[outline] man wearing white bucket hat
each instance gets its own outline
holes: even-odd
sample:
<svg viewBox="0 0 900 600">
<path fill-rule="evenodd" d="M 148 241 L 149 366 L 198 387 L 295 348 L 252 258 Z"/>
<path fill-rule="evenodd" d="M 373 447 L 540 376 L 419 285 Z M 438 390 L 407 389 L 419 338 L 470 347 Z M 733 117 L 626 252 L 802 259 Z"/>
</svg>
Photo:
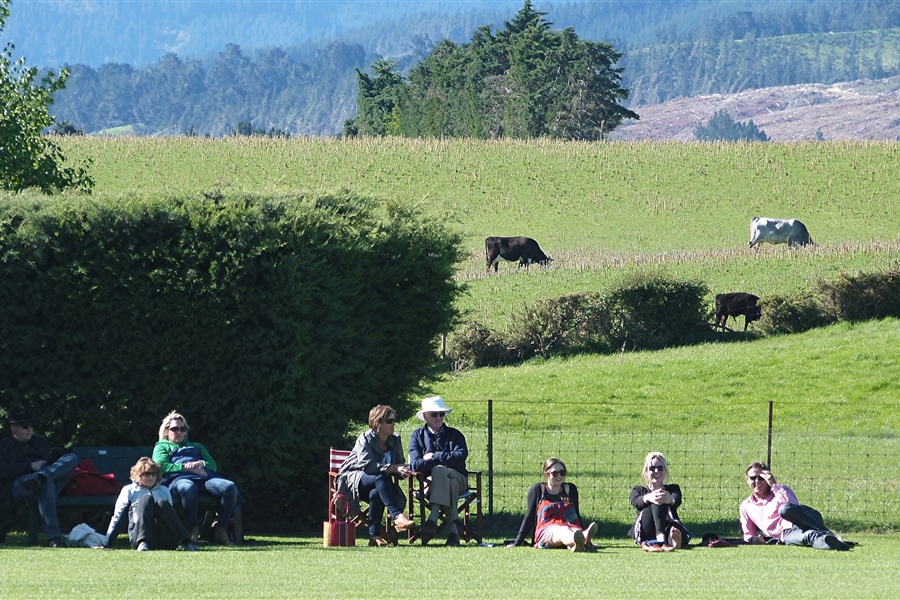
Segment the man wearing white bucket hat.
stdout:
<svg viewBox="0 0 900 600">
<path fill-rule="evenodd" d="M 409 448 L 410 467 L 413 471 L 430 476 L 429 494 L 432 510 L 428 519 L 421 529 L 420 538 L 423 544 L 427 544 L 435 536 L 440 512 L 444 511 L 448 528 L 447 546 L 459 546 L 457 502 L 460 492 L 467 488 L 467 478 L 466 459 L 468 455 L 466 440 L 460 431 L 444 424 L 444 417 L 453 410 L 445 405 L 441 396 L 423 398 L 421 410 L 417 412 L 417 418 L 427 425 L 412 432 Z"/>
</svg>

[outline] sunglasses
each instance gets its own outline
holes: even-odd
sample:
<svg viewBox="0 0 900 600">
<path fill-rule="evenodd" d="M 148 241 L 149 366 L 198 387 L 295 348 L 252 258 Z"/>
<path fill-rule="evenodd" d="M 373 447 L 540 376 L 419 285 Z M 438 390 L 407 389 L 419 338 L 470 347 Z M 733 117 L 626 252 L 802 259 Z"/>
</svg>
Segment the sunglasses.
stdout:
<svg viewBox="0 0 900 600">
<path fill-rule="evenodd" d="M 566 470 L 551 470 L 547 472 L 550 476 L 557 477 L 565 477 L 567 473 Z"/>
<path fill-rule="evenodd" d="M 652 465 L 647 468 L 651 472 L 660 472 L 665 470 L 665 467 L 661 465 Z"/>
<path fill-rule="evenodd" d="M 428 415 L 432 418 L 444 418 L 447 414 L 443 412 L 432 412 Z"/>
<path fill-rule="evenodd" d="M 14 423 L 12 424 L 16 425 L 22 429 L 31 429 L 33 424 L 29 423 Z"/>
<path fill-rule="evenodd" d="M 188 429 L 187 426 L 179 426 L 181 427 L 175 426 L 173 426 L 168 428 L 169 431 L 176 432 L 180 432 L 182 433 L 187 432 Z"/>
<path fill-rule="evenodd" d="M 393 424 L 397 421 L 393 418 L 388 418 L 383 421 L 386 424 Z"/>
<path fill-rule="evenodd" d="M 755 475 L 757 476 L 749 476 L 747 477 L 749 481 L 754 482 L 754 483 L 760 481 L 760 480 L 765 481 L 764 477 L 760 475 Z"/>
</svg>

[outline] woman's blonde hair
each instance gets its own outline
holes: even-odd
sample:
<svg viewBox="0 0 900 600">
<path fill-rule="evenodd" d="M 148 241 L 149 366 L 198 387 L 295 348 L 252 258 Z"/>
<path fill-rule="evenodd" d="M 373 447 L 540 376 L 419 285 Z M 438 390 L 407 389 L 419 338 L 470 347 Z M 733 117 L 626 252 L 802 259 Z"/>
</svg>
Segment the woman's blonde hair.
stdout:
<svg viewBox="0 0 900 600">
<path fill-rule="evenodd" d="M 642 479 L 645 483 L 649 482 L 650 468 L 652 461 L 655 459 L 662 463 L 664 474 L 663 482 L 665 482 L 668 478 L 669 473 L 666 459 L 662 453 L 658 452 L 649 452 L 645 458 L 644 464 L 641 475 Z"/>
<path fill-rule="evenodd" d="M 380 426 L 389 415 L 393 414 L 396 419 L 396 413 L 393 408 L 387 405 L 377 405 L 370 410 L 368 421 L 368 425 L 372 431 L 377 433 Z"/>
<path fill-rule="evenodd" d="M 148 457 L 141 457 L 132 467 L 130 471 L 130 477 L 132 481 L 139 482 L 142 474 L 149 473 L 156 475 L 156 479 L 160 479 L 161 469 L 160 465 Z"/>
<path fill-rule="evenodd" d="M 181 420 L 186 428 L 187 426 L 188 430 L 191 430 L 185 418 L 179 413 L 175 411 L 171 411 L 162 421 L 158 433 L 159 437 L 159 441 L 167 441 L 166 432 L 174 420 Z M 187 432 L 185 435 L 185 439 L 187 439 Z"/>
</svg>

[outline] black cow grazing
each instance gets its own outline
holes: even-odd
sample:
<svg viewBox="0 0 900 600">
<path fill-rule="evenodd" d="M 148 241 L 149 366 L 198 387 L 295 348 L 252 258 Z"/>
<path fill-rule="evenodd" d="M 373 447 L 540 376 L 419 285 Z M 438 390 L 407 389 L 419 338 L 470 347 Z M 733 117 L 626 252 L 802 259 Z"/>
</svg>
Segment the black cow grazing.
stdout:
<svg viewBox="0 0 900 600">
<path fill-rule="evenodd" d="M 519 261 L 519 267 L 524 265 L 527 269 L 532 262 L 546 265 L 553 260 L 544 253 L 534 239 L 527 237 L 488 237 L 485 242 L 487 271 L 493 266 L 495 273 L 498 269 L 498 261 L 503 260 L 512 262 Z"/>
<path fill-rule="evenodd" d="M 761 319 L 761 309 L 757 304 L 759 298 L 753 294 L 738 292 L 736 293 L 727 293 L 717 294 L 715 298 L 715 305 L 716 317 L 715 328 L 721 327 L 724 332 L 728 317 L 732 317 L 736 320 L 739 315 L 745 315 L 745 324 L 744 331 L 746 332 L 750 322 Z"/>
</svg>

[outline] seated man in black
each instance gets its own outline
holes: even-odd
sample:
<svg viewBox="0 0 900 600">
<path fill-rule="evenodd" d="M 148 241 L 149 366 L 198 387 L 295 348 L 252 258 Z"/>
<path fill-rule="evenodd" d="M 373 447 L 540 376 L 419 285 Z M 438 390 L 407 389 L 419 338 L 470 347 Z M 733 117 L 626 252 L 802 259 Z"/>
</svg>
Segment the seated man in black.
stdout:
<svg viewBox="0 0 900 600">
<path fill-rule="evenodd" d="M 23 409 L 12 410 L 7 420 L 11 435 L 0 440 L 0 514 L 8 515 L 14 498 L 27 497 L 36 501 L 40 511 L 43 529 L 48 547 L 62 547 L 56 500 L 57 496 L 65 487 L 79 461 L 75 454 L 64 454 L 51 462 L 51 448 L 46 437 L 34 433 L 33 427 L 35 420 Z"/>
<path fill-rule="evenodd" d="M 427 425 L 412 432 L 409 448 L 410 468 L 420 474 L 429 475 L 428 494 L 431 504 L 431 514 L 422 527 L 420 538 L 424 545 L 433 539 L 437 531 L 437 523 L 441 510 L 445 513 L 448 531 L 447 546 L 459 546 L 459 540 L 457 503 L 460 492 L 466 490 L 468 485 L 466 463 L 468 452 L 465 438 L 460 431 L 444 424 L 444 417 L 453 410 L 445 406 L 442 397 L 435 396 L 422 400 L 422 408 L 416 416 Z"/>
</svg>

